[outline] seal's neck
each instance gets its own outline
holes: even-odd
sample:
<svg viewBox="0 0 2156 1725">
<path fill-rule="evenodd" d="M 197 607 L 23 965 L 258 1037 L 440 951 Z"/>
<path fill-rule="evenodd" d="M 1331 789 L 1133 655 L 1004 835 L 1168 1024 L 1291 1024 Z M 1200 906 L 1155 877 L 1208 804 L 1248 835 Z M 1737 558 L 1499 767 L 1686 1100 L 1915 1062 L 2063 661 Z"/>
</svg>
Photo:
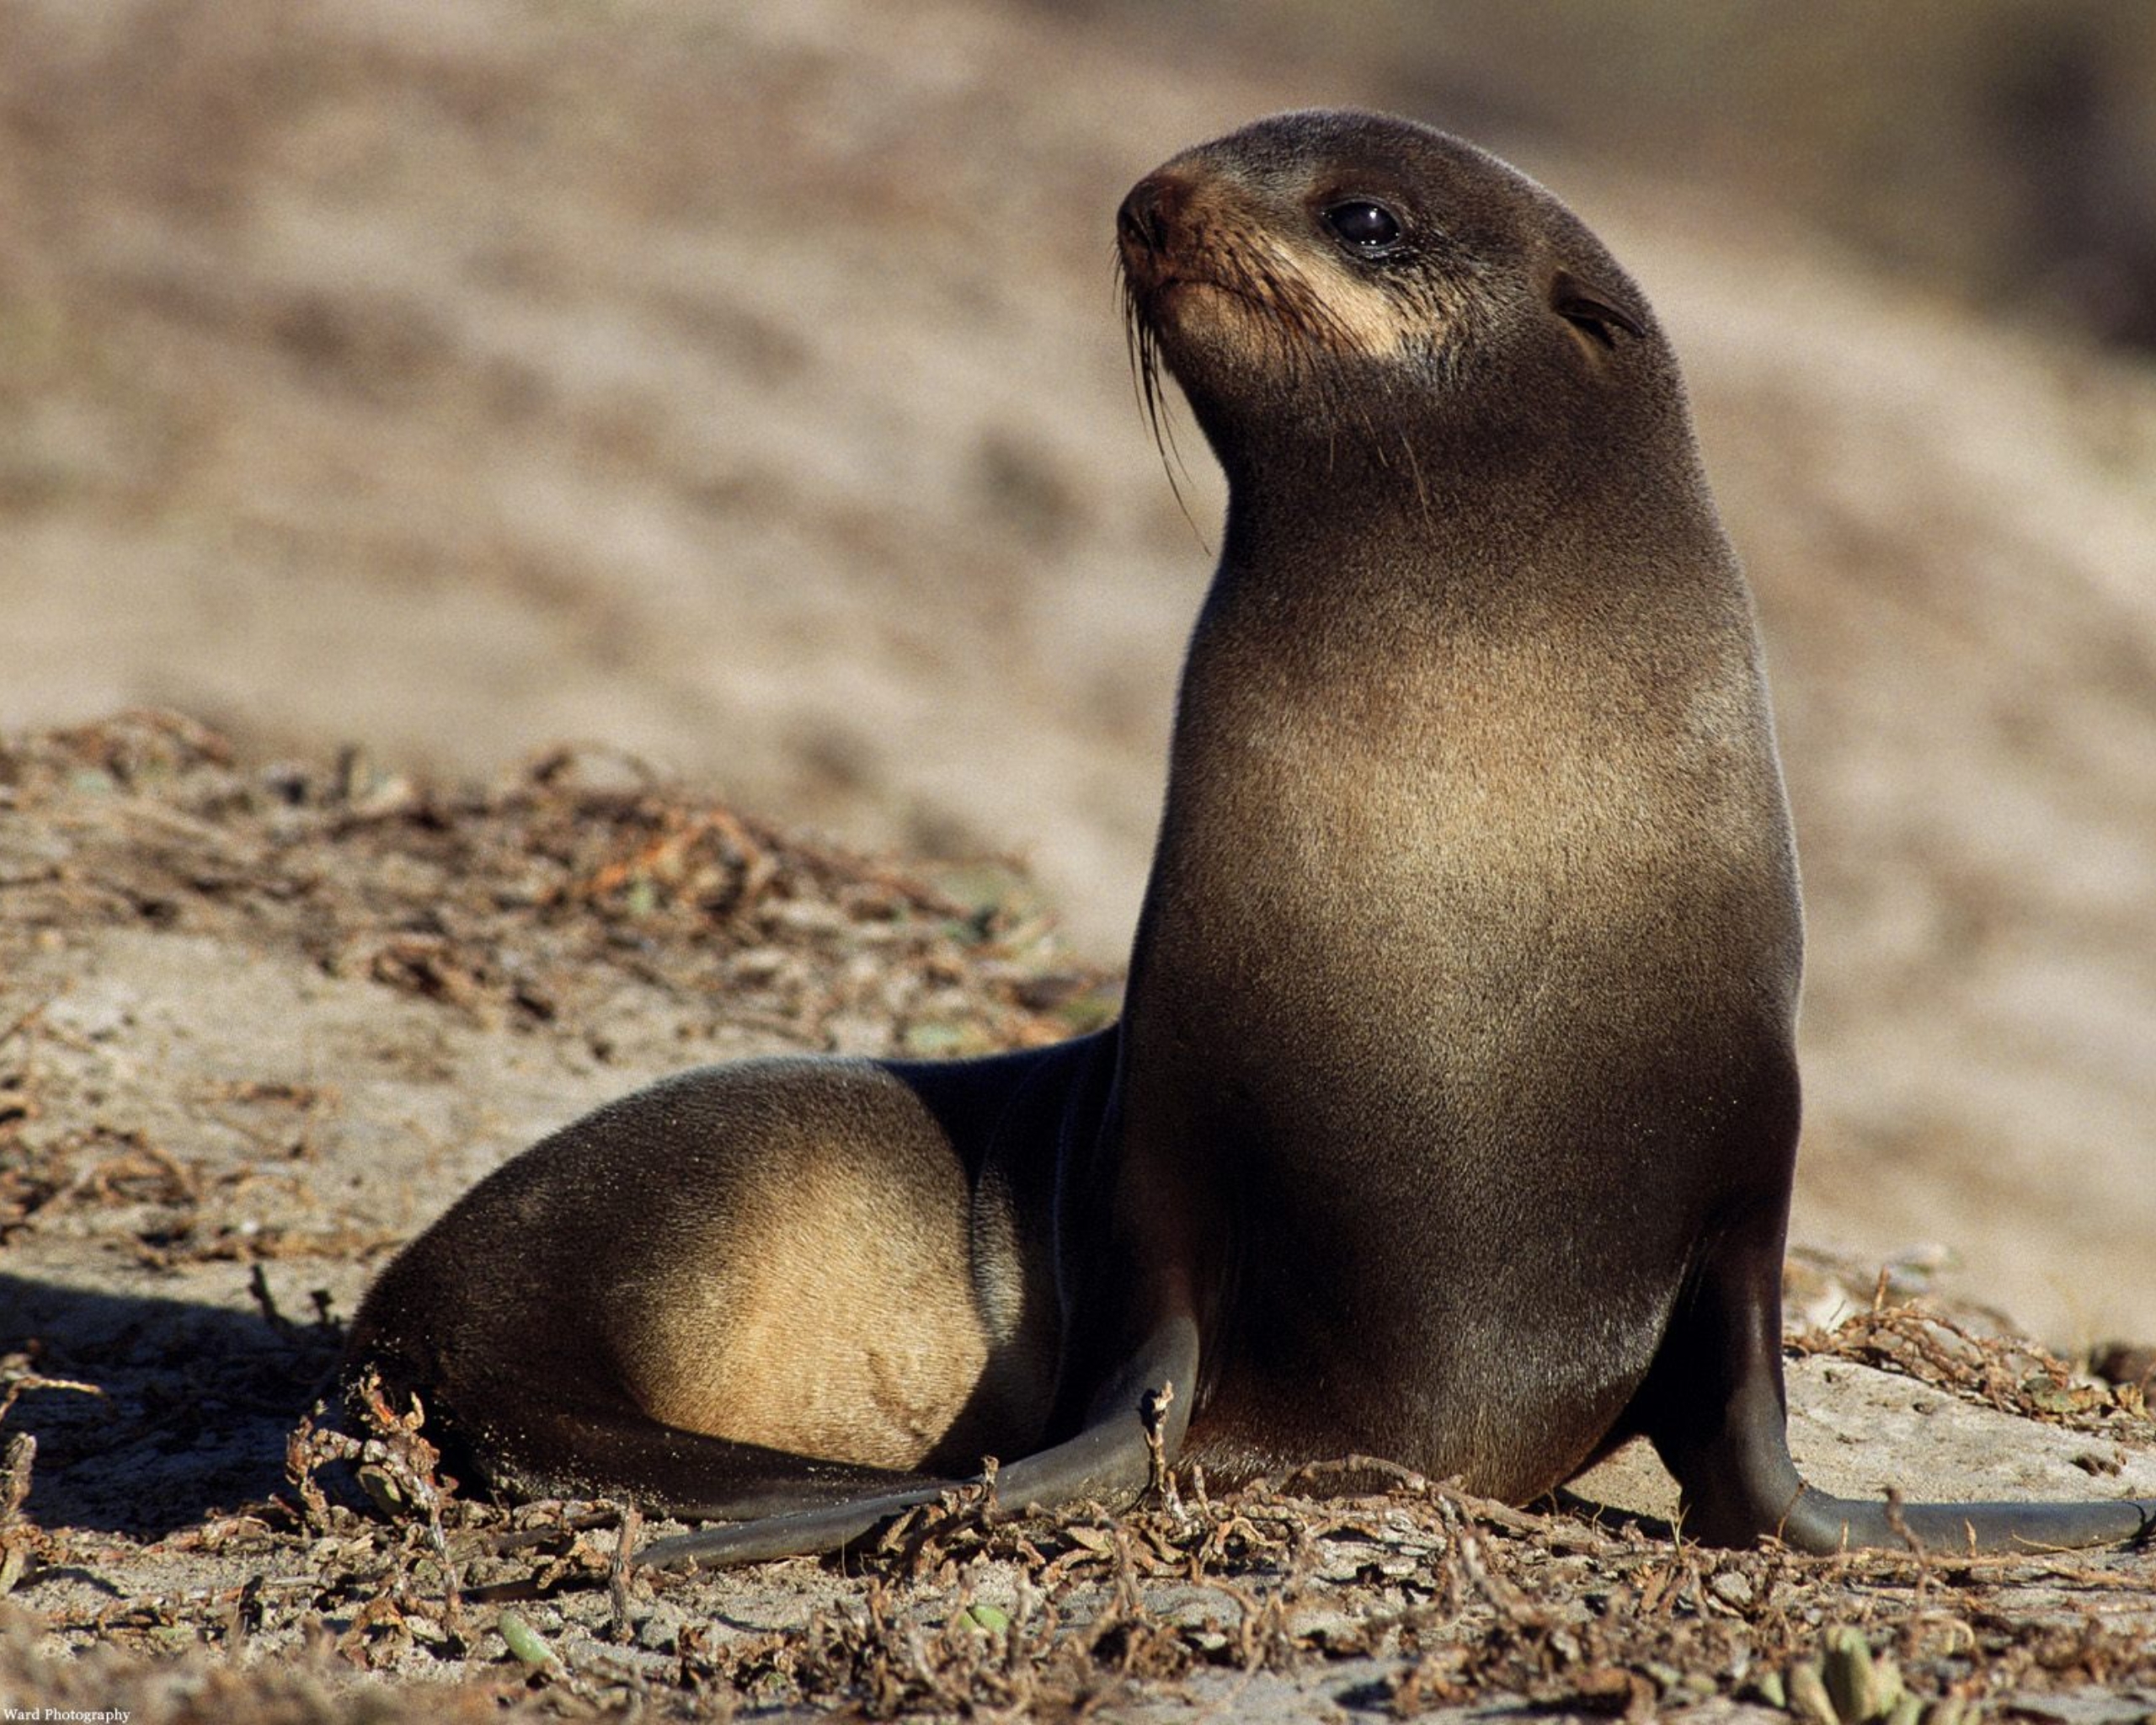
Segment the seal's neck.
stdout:
<svg viewBox="0 0 2156 1725">
<path fill-rule="evenodd" d="M 1386 633 L 1412 622 L 1411 636 L 1425 640 L 1433 629 L 1488 638 L 1504 629 L 1604 631 L 1620 611 L 1644 628 L 1657 618 L 1707 620 L 1749 638 L 1751 614 L 1737 567 L 1689 446 L 1667 473 L 1549 456 L 1513 462 L 1494 483 L 1478 455 L 1465 462 L 1402 442 L 1396 453 L 1356 451 L 1233 478 L 1222 554 L 1195 646 L 1256 611 L 1248 626 L 1305 654 L 1336 641 L 1386 657 Z"/>
</svg>

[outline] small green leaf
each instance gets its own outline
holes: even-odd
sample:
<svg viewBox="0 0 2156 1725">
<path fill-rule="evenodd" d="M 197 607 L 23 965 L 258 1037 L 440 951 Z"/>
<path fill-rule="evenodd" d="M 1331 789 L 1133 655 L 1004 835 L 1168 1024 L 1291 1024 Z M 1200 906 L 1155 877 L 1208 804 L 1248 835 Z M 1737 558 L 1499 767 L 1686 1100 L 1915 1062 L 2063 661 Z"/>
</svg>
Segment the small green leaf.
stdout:
<svg viewBox="0 0 2156 1725">
<path fill-rule="evenodd" d="M 560 1662 L 546 1641 L 515 1611 L 503 1610 L 497 1619 L 497 1628 L 510 1653 L 525 1665 L 541 1669 L 558 1669 Z"/>
<path fill-rule="evenodd" d="M 962 1615 L 961 1621 L 970 1626 L 986 1632 L 1008 1632 L 1011 1621 L 1007 1613 L 995 1605 L 985 1604 L 975 1604 L 969 1606 Z"/>
</svg>

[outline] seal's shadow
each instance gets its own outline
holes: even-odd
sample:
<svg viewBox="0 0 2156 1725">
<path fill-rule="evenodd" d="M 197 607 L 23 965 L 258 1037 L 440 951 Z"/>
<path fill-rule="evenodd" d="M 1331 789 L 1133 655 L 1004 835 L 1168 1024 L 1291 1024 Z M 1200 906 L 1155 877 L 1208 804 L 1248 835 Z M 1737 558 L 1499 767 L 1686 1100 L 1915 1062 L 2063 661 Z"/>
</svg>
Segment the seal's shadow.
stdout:
<svg viewBox="0 0 2156 1725">
<path fill-rule="evenodd" d="M 26 1514 L 40 1525 L 85 1527 L 152 1540 L 283 1487 L 286 1436 L 322 1390 L 341 1342 L 334 1325 L 272 1321 L 261 1314 L 181 1300 L 89 1291 L 0 1273 L 0 1353 L 13 1354 L 35 1343 L 30 1369 L 43 1377 L 79 1380 L 99 1386 L 101 1396 L 58 1389 L 26 1390 L 8 1412 L 0 1438 L 27 1430 L 38 1445 Z"/>
</svg>

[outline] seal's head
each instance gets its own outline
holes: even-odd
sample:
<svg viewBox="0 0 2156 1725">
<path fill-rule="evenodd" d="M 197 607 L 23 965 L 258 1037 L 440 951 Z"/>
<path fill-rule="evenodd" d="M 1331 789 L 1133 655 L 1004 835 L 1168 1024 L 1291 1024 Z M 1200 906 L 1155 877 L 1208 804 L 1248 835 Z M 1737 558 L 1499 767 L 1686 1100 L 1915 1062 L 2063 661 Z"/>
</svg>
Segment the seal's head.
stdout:
<svg viewBox="0 0 2156 1725">
<path fill-rule="evenodd" d="M 1613 397 L 1631 393 L 1655 419 L 1682 400 L 1665 344 L 1642 296 L 1589 230 L 1543 188 L 1482 151 L 1435 130 L 1395 117 L 1341 110 L 1277 115 L 1177 156 L 1134 186 L 1118 214 L 1118 240 L 1134 354 L 1150 405 L 1162 360 L 1182 386 L 1232 479 L 1256 451 L 1361 441 L 1373 451 L 1497 440 L 1509 446 L 1579 411 L 1604 420 Z"/>
</svg>

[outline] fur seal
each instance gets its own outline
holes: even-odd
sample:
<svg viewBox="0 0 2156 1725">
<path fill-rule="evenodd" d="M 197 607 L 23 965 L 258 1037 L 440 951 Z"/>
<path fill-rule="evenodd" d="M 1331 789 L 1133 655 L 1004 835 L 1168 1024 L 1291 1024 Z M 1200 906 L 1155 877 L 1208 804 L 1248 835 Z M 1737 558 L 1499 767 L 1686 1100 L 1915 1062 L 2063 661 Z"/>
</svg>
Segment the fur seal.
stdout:
<svg viewBox="0 0 2156 1725">
<path fill-rule="evenodd" d="M 1720 1545 L 1774 1535 L 1811 1551 L 1917 1538 L 1958 1548 L 2100 1543 L 2148 1535 L 2156 1503 L 1886 1505 L 1833 1498 L 1804 1485 L 1785 1445 L 1779 1287 L 1800 1106 L 1793 1039 L 1802 947 L 1797 873 L 1749 595 L 1705 483 L 1672 351 L 1640 291 L 1585 227 L 1543 189 L 1470 145 L 1409 121 L 1356 112 L 1278 115 L 1177 157 L 1135 186 L 1118 217 L 1134 351 L 1149 403 L 1166 364 L 1229 477 L 1225 546 L 1183 671 L 1162 825 L 1118 1025 L 1057 1047 L 963 1063 L 786 1059 L 692 1071 L 599 1109 L 483 1181 L 386 1270 L 357 1316 L 344 1370 L 411 1391 L 498 1487 L 627 1495 L 653 1509 L 746 1522 L 657 1542 L 652 1561 L 732 1561 L 836 1547 L 998 1455 L 1003 1504 L 1130 1498 L 1147 1482 L 1150 1437 L 1225 1479 L 1358 1452 L 1517 1502 L 1546 1493 L 1636 1434 L 1649 1436 L 1681 1486 L 1687 1534 Z"/>
</svg>

